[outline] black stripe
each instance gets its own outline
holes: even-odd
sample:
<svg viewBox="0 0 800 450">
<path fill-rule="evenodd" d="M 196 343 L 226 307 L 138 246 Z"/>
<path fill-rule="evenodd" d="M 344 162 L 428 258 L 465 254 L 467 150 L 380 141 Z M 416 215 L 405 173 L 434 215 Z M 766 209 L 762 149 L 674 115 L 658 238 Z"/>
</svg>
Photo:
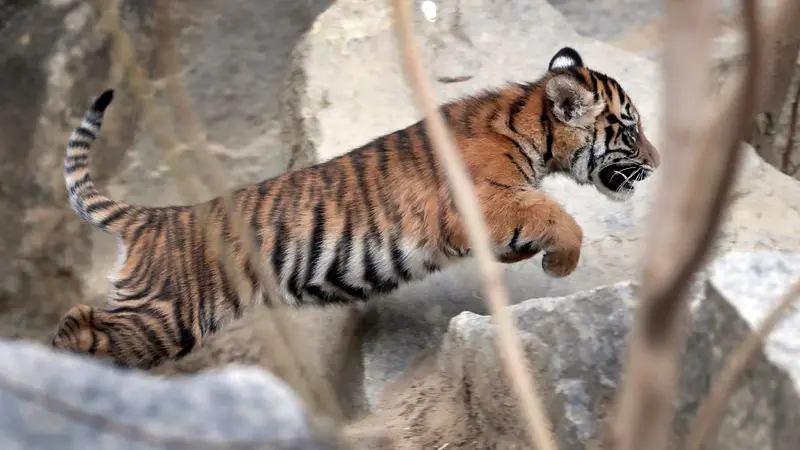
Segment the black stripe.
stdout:
<svg viewBox="0 0 800 450">
<path fill-rule="evenodd" d="M 65 164 L 87 164 L 89 160 L 89 155 L 87 154 L 82 154 L 78 155 L 68 155 L 65 159 Z"/>
<path fill-rule="evenodd" d="M 348 304 L 352 302 L 343 296 L 337 295 L 335 293 L 324 290 L 321 286 L 316 285 L 306 286 L 306 290 L 309 295 L 317 299 L 318 303 L 325 305 L 342 304 Z"/>
<path fill-rule="evenodd" d="M 390 166 L 388 158 L 390 151 L 388 147 L 388 135 L 377 139 L 375 143 L 378 157 L 378 167 L 381 175 L 381 179 L 377 181 L 376 186 L 379 196 L 379 203 L 384 213 L 389 220 L 395 223 L 399 223 L 402 219 L 402 215 L 395 200 L 396 196 L 386 194 L 385 190 L 388 185 L 390 178 Z"/>
<path fill-rule="evenodd" d="M 272 253 L 271 261 L 276 274 L 279 279 L 282 277 L 282 270 L 285 263 L 286 253 L 286 243 L 289 237 L 287 228 L 282 218 L 278 218 L 275 229 L 274 246 Z"/>
<path fill-rule="evenodd" d="M 75 130 L 76 135 L 94 140 L 96 139 L 96 135 L 90 130 L 82 125 Z"/>
<path fill-rule="evenodd" d="M 274 220 L 275 214 L 278 209 L 281 205 L 282 198 L 287 185 L 289 185 L 295 172 L 290 172 L 286 180 L 282 180 L 275 193 L 274 194 L 273 201 L 270 207 L 268 218 L 267 217 L 268 222 L 272 222 Z M 291 197 L 291 192 L 289 194 Z"/>
<path fill-rule="evenodd" d="M 599 99 L 599 94 L 597 90 L 597 79 L 595 74 L 593 71 L 589 70 L 589 78 L 590 82 L 591 90 L 593 93 L 594 101 L 598 101 Z"/>
<path fill-rule="evenodd" d="M 371 284 L 374 291 L 378 293 L 386 293 L 395 289 L 398 285 L 397 281 L 393 279 L 384 279 L 379 272 L 377 261 L 370 250 L 372 247 L 372 241 L 378 241 L 368 233 L 365 236 L 363 248 L 363 254 L 364 276 L 365 280 Z"/>
<path fill-rule="evenodd" d="M 405 281 L 409 281 L 414 277 L 406 265 L 404 261 L 402 249 L 400 247 L 398 236 L 393 236 L 390 240 L 390 250 L 392 262 L 396 273 Z"/>
<path fill-rule="evenodd" d="M 250 226 L 253 231 L 254 237 L 259 246 L 263 245 L 263 239 L 260 232 L 264 224 L 260 223 L 262 211 L 266 204 L 266 197 L 269 195 L 270 189 L 273 183 L 272 179 L 267 181 L 262 181 L 258 186 L 256 193 L 255 205 L 253 209 L 252 215 L 250 218 Z"/>
<path fill-rule="evenodd" d="M 588 148 L 589 156 L 590 156 L 588 164 L 588 172 L 589 174 L 593 173 L 596 166 L 597 161 L 595 155 L 594 148 L 599 130 L 595 128 L 590 146 Z"/>
<path fill-rule="evenodd" d="M 125 316 L 125 318 L 131 320 L 135 325 L 139 332 L 145 334 L 147 338 L 140 340 L 144 345 L 148 347 L 156 354 L 156 358 L 159 360 L 167 356 L 168 353 L 159 333 L 155 332 L 149 324 L 142 319 L 142 315 L 150 311 L 141 311 L 130 316 Z M 151 319 L 162 321 L 158 314 L 146 314 Z"/>
<path fill-rule="evenodd" d="M 92 125 L 99 129 L 102 125 L 102 113 L 101 111 L 93 110 L 100 114 L 100 118 L 96 119 L 91 117 L 88 115 L 85 116 L 83 120 L 91 125 Z"/>
<path fill-rule="evenodd" d="M 512 186 L 489 179 L 487 179 L 486 182 L 491 185 L 499 188 L 506 189 L 517 189 Z"/>
<path fill-rule="evenodd" d="M 434 150 L 429 139 L 427 132 L 424 125 L 424 121 L 419 121 L 414 127 L 421 144 L 421 150 L 424 152 L 433 181 L 438 184 L 438 173 L 435 159 Z"/>
<path fill-rule="evenodd" d="M 303 260 L 304 252 L 297 246 L 295 249 L 295 255 L 291 273 L 287 283 L 287 288 L 290 294 L 300 303 L 302 303 L 302 294 L 304 282 L 301 279 L 301 268 L 303 264 Z"/>
<path fill-rule="evenodd" d="M 85 209 L 86 213 L 92 214 L 99 211 L 104 210 L 116 204 L 116 202 L 109 200 L 104 200 L 97 202 L 90 205 Z"/>
<path fill-rule="evenodd" d="M 308 250 L 309 255 L 306 276 L 306 283 L 310 284 L 318 268 L 319 260 L 322 256 L 325 236 L 325 228 L 326 222 L 324 201 L 320 200 L 315 206 L 312 211 L 312 233 Z"/>
<path fill-rule="evenodd" d="M 341 208 L 344 203 L 345 196 L 347 192 L 346 188 L 347 186 L 347 180 L 345 171 L 342 169 L 341 164 L 330 163 L 335 170 L 338 174 L 337 180 L 336 191 L 334 195 L 334 199 L 336 202 L 337 206 Z"/>
<path fill-rule="evenodd" d="M 519 87 L 523 89 L 523 93 L 512 103 L 509 109 L 509 113 L 508 126 L 512 131 L 517 132 L 515 124 L 516 118 L 527 103 L 537 85 L 535 84 L 529 84 L 520 84 Z"/>
<path fill-rule="evenodd" d="M 532 177 L 528 175 L 516 161 L 511 154 L 507 153 L 505 153 L 506 158 L 510 160 L 511 162 L 522 175 L 525 180 L 530 184 L 533 184 L 534 180 L 532 180 Z"/>
<path fill-rule="evenodd" d="M 551 101 L 543 94 L 542 99 L 540 121 L 541 126 L 546 136 L 546 148 L 543 157 L 543 163 L 546 165 L 553 159 L 553 144 L 552 123 L 548 112 L 551 107 Z"/>
<path fill-rule="evenodd" d="M 76 150 L 89 150 L 91 147 L 91 143 L 84 141 L 78 141 L 70 139 L 67 146 L 67 153 Z"/>
<path fill-rule="evenodd" d="M 70 184 L 70 193 L 74 194 L 83 187 L 92 183 L 88 171 L 83 177 Z"/>
<path fill-rule="evenodd" d="M 522 226 L 518 225 L 514 230 L 512 237 L 508 245 L 514 252 L 518 251 L 517 244 L 521 232 Z"/>
<path fill-rule="evenodd" d="M 409 161 L 413 166 L 412 173 L 414 177 L 421 177 L 424 171 L 418 161 L 416 156 L 413 152 L 413 144 L 409 133 L 407 129 L 399 130 L 394 133 L 397 137 L 396 148 L 396 155 L 403 168 L 404 173 L 408 174 Z"/>
<path fill-rule="evenodd" d="M 176 341 L 180 348 L 178 359 L 187 353 L 187 345 L 194 346 L 194 341 L 187 340 L 186 335 L 192 335 L 188 332 L 193 322 L 193 307 L 195 299 L 192 283 L 193 277 L 188 274 L 188 267 L 195 253 L 195 247 L 193 243 L 194 212 L 190 212 L 188 218 L 188 228 L 183 230 L 178 216 L 174 217 L 176 230 L 175 236 L 176 244 L 179 250 L 176 271 L 177 280 L 181 290 L 175 294 L 180 301 L 173 302 L 173 316 L 178 335 Z M 190 233 L 187 237 L 186 232 Z M 189 244 L 187 249 L 187 240 Z M 188 315 L 188 319 L 184 315 Z"/>
<path fill-rule="evenodd" d="M 609 126 L 605 128 L 605 142 L 604 142 L 606 150 L 610 150 L 610 144 L 613 137 L 615 133 L 613 127 Z"/>
<path fill-rule="evenodd" d="M 359 299 L 366 299 L 367 295 L 367 291 L 362 288 L 350 285 L 346 280 L 346 275 L 349 268 L 349 261 L 352 255 L 353 223 L 352 216 L 348 209 L 345 213 L 345 224 L 342 234 L 338 240 L 336 248 L 336 255 L 334 261 L 330 266 L 326 275 L 326 281 L 350 296 Z"/>
<path fill-rule="evenodd" d="M 132 294 L 127 294 L 123 295 L 118 293 L 115 297 L 116 300 L 121 302 L 124 301 L 128 301 L 139 300 L 145 298 L 150 292 L 149 286 L 145 285 L 144 287 L 137 291 Z"/>
<path fill-rule="evenodd" d="M 159 224 L 152 221 L 152 215 L 148 219 L 148 225 L 154 225 L 153 230 L 154 235 L 150 239 L 149 243 L 142 244 L 145 248 L 142 252 L 144 255 L 141 262 L 135 266 L 133 272 L 127 277 L 118 281 L 118 285 L 124 287 L 130 284 L 139 289 L 135 295 L 125 296 L 125 300 L 130 300 L 142 298 L 147 295 L 150 285 L 140 286 L 144 281 L 150 279 L 150 274 L 153 269 L 154 264 L 149 256 L 150 249 L 155 247 L 155 243 L 160 232 L 160 228 Z M 134 250 L 134 245 L 128 247 L 131 252 Z"/>
<path fill-rule="evenodd" d="M 430 261 L 424 261 L 424 269 L 430 273 L 438 272 L 441 268 L 440 269 L 439 265 L 434 262 Z"/>
<path fill-rule="evenodd" d="M 365 176 L 365 162 L 364 160 L 367 148 L 366 147 L 362 147 L 348 154 L 350 163 L 357 180 L 357 185 L 360 190 L 360 196 L 365 202 L 367 218 L 370 230 L 377 233 L 378 229 L 374 214 L 373 205 L 369 193 L 369 189 L 366 183 Z"/>
<path fill-rule="evenodd" d="M 472 126 L 471 128 L 472 111 L 465 104 L 462 108 L 462 113 L 459 119 L 459 123 L 461 124 L 461 130 L 463 134 L 467 137 L 473 137 Z"/>
<path fill-rule="evenodd" d="M 99 227 L 106 227 L 115 222 L 124 216 L 127 212 L 127 208 L 120 207 L 111 214 L 98 222 Z"/>
<path fill-rule="evenodd" d="M 98 340 L 97 336 L 97 332 L 92 328 L 90 328 L 91 343 L 88 349 L 88 353 L 93 355 L 96 353 L 97 349 Z"/>
</svg>

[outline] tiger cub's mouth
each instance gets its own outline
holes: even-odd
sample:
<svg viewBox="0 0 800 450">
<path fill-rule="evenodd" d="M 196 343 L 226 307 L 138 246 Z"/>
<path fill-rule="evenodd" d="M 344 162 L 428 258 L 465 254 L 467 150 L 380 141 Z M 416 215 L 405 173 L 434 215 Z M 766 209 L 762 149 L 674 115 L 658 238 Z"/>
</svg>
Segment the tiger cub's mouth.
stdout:
<svg viewBox="0 0 800 450">
<path fill-rule="evenodd" d="M 613 193 L 622 196 L 629 196 L 635 188 L 635 184 L 647 178 L 653 171 L 639 164 L 613 164 L 599 170 L 599 179 L 604 186 Z"/>
</svg>

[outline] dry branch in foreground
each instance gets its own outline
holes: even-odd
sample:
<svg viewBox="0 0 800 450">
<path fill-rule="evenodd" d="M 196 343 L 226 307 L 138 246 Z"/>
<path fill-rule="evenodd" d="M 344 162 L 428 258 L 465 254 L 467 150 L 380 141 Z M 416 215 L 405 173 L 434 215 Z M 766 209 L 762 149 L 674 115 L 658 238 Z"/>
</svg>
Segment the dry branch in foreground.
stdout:
<svg viewBox="0 0 800 450">
<path fill-rule="evenodd" d="M 235 204 L 231 195 L 226 195 L 229 184 L 222 169 L 209 150 L 199 122 L 192 112 L 191 101 L 181 77 L 181 59 L 169 2 L 165 0 L 156 0 L 156 29 L 159 39 L 159 58 L 166 72 L 165 81 L 167 98 L 172 107 L 182 139 L 193 149 L 200 160 L 199 169 L 215 193 L 220 194 L 225 212 L 244 244 L 244 252 L 258 277 L 267 299 L 280 299 L 278 284 L 271 270 L 262 261 L 260 247 L 256 241 L 252 229 L 236 211 Z M 267 315 L 278 340 L 270 343 L 271 359 L 277 363 L 281 363 L 288 374 L 286 381 L 298 391 L 314 407 L 318 407 L 339 422 L 343 416 L 332 390 L 324 380 L 310 380 L 304 363 L 292 355 L 303 354 L 297 350 L 282 317 L 285 313 L 280 302 L 270 300 L 271 314 Z M 252 298 L 254 293 L 249 292 L 249 284 L 239 266 L 232 261 L 232 252 L 227 251 L 223 259 L 227 273 L 233 277 L 242 288 L 241 297 L 247 299 Z M 218 247 L 225 244 L 219 233 L 208 238 L 215 240 Z"/>
<path fill-rule="evenodd" d="M 626 363 L 608 442 L 613 450 L 664 449 L 673 413 L 672 404 L 684 341 L 684 328 L 687 309 L 686 291 L 695 272 L 702 267 L 712 243 L 739 169 L 745 132 L 754 118 L 762 85 L 765 54 L 756 0 L 745 0 L 743 13 L 748 49 L 746 77 L 719 102 L 713 102 L 711 112 L 697 108 L 698 99 L 708 98 L 710 70 L 710 24 L 713 19 L 713 3 L 705 0 L 672 0 L 667 2 L 667 25 L 665 45 L 665 155 L 661 180 L 646 242 L 647 252 L 638 296 L 640 301 L 629 343 L 630 356 Z"/>
<path fill-rule="evenodd" d="M 427 129 L 431 136 L 436 155 L 444 168 L 451 193 L 454 197 L 458 210 L 463 216 L 467 228 L 470 245 L 482 276 L 487 305 L 494 319 L 495 329 L 499 339 L 499 349 L 513 390 L 519 399 L 519 405 L 529 426 L 530 439 L 539 450 L 556 450 L 556 442 L 549 422 L 538 394 L 536 381 L 526 366 L 526 361 L 520 340 L 508 309 L 508 294 L 500 275 L 500 270 L 494 259 L 486 226 L 474 192 L 474 188 L 438 107 L 438 103 L 415 45 L 409 2 L 405 0 L 392 0 L 391 4 L 400 52 L 407 79 L 415 95 L 415 99 L 425 114 Z"/>
<path fill-rule="evenodd" d="M 198 154 L 203 158 L 207 180 L 215 192 L 222 193 L 222 206 L 231 223 L 233 232 L 238 234 L 244 244 L 244 250 L 268 298 L 272 299 L 279 298 L 274 276 L 261 262 L 260 251 L 252 251 L 257 245 L 250 228 L 236 211 L 232 197 L 223 194 L 228 190 L 223 173 L 207 148 L 189 108 L 188 97 L 177 74 L 179 66 L 178 52 L 170 29 L 172 25 L 167 2 L 159 0 L 157 8 L 160 37 L 165 38 L 167 45 L 162 47 L 162 60 L 171 73 L 166 78 L 168 89 L 172 91 L 170 99 L 177 107 L 178 116 L 181 121 L 181 131 L 201 138 L 186 137 L 196 144 L 200 141 Z M 157 146 L 163 149 L 169 167 L 174 172 L 182 195 L 187 202 L 200 203 L 190 170 L 180 162 L 178 152 L 179 144 L 165 123 L 161 109 L 155 104 L 153 87 L 137 60 L 130 37 L 122 25 L 118 10 L 110 0 L 94 0 L 93 5 L 101 15 L 100 24 L 107 28 L 112 37 L 114 58 L 129 75 L 134 92 L 142 104 L 148 126 L 154 134 Z M 286 346 L 281 347 L 279 343 L 273 346 L 273 358 L 284 363 L 295 362 L 297 366 L 287 382 L 313 407 L 318 405 L 337 418 L 342 417 L 331 391 L 323 380 L 307 384 L 306 372 Z M 207 237 L 220 256 L 224 268 L 231 277 L 240 297 L 247 300 L 243 304 L 250 303 L 253 293 L 242 271 L 234 261 L 234 256 L 228 245 L 222 237 L 222 228 L 209 223 L 201 222 Z M 216 444 L 203 441 L 193 442 L 179 440 L 170 446 L 198 448 L 275 448 L 275 442 L 237 443 L 233 442 Z M 333 439 L 342 446 L 346 445 L 338 428 L 323 425 L 315 427 L 316 431 Z M 137 430 L 137 437 L 150 442 L 163 442 L 164 439 L 151 435 L 145 430 Z M 281 333 L 277 321 L 272 321 L 287 346 L 286 332 Z M 124 425 L 111 423 L 107 426 L 114 431 Z"/>
</svg>

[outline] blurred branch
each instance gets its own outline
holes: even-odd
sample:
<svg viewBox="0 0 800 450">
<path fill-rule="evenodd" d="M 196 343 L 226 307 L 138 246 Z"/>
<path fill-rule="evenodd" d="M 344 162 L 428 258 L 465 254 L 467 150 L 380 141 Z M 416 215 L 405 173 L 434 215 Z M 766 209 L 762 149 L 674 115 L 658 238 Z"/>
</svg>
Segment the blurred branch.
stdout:
<svg viewBox="0 0 800 450">
<path fill-rule="evenodd" d="M 792 161 L 792 155 L 794 150 L 797 124 L 798 118 L 798 108 L 800 105 L 800 83 L 796 89 L 791 105 L 791 109 L 789 127 L 787 137 L 787 141 L 781 156 L 780 170 L 788 175 L 793 176 L 796 169 L 793 165 Z"/>
<path fill-rule="evenodd" d="M 228 193 L 230 185 L 224 174 L 224 170 L 212 156 L 198 121 L 192 113 L 191 101 L 181 77 L 181 56 L 171 12 L 169 0 L 156 0 L 156 30 L 158 37 L 159 59 L 165 71 L 165 84 L 167 97 L 173 109 L 180 134 L 200 160 L 199 168 L 215 194 L 220 196 L 226 214 L 243 243 L 243 253 L 259 278 L 259 282 L 272 307 L 269 316 L 271 324 L 279 338 L 279 342 L 270 342 L 274 362 L 292 363 L 284 366 L 288 373 L 286 381 L 314 406 L 320 408 L 340 421 L 343 417 L 332 391 L 322 379 L 318 383 L 310 381 L 303 362 L 293 356 L 303 354 L 296 349 L 284 322 L 276 316 L 282 315 L 281 294 L 278 288 L 279 284 L 266 264 L 262 263 L 260 247 L 251 228 L 237 211 L 233 195 Z M 222 258 L 227 273 L 242 287 L 240 296 L 249 300 L 256 294 L 250 290 L 250 283 L 245 277 L 239 263 L 233 261 L 233 252 L 222 250 L 225 254 Z M 219 234 L 211 237 L 220 248 L 226 244 Z"/>
<path fill-rule="evenodd" d="M 770 39 L 765 39 L 764 44 L 769 50 L 771 57 L 765 60 L 765 75 L 764 79 L 769 85 L 763 90 L 758 112 L 764 113 L 771 123 L 777 123 L 789 95 L 789 91 L 793 77 L 797 70 L 797 61 L 800 54 L 800 33 L 796 33 L 800 26 L 800 3 L 796 0 L 776 0 L 759 3 L 763 13 L 764 22 L 772 25 Z M 752 127 L 752 135 L 747 137 L 760 155 L 773 164 L 780 164 L 774 158 L 774 134 L 771 129 L 761 130 L 756 127 Z"/>
<path fill-rule="evenodd" d="M 710 48 L 714 3 L 704 0 L 672 0 L 667 2 L 665 46 L 665 143 L 660 185 L 651 214 L 641 284 L 638 290 L 639 304 L 629 342 L 629 358 L 626 362 L 609 438 L 614 450 L 661 449 L 665 447 L 673 414 L 672 401 L 674 397 L 681 353 L 685 342 L 684 328 L 687 309 L 687 290 L 694 274 L 704 264 L 739 170 L 743 139 L 757 109 L 763 69 L 763 52 L 758 11 L 754 0 L 745 0 L 743 12 L 748 44 L 747 76 L 708 112 L 696 106 L 709 94 L 711 66 Z"/>
<path fill-rule="evenodd" d="M 500 274 L 499 265 L 495 263 L 486 226 L 475 195 L 474 188 L 450 134 L 438 109 L 438 103 L 415 45 L 410 7 L 408 0 L 391 0 L 399 48 L 408 81 L 411 86 L 418 104 L 424 112 L 428 131 L 431 136 L 437 158 L 442 164 L 459 212 L 463 215 L 468 231 L 470 245 L 482 276 L 487 305 L 493 317 L 500 344 L 500 350 L 507 374 L 529 427 L 530 438 L 539 450 L 556 450 L 556 442 L 537 390 L 537 384 L 525 365 L 526 358 L 508 307 L 508 295 Z"/>
<path fill-rule="evenodd" d="M 767 335 L 774 329 L 782 315 L 789 311 L 792 304 L 800 295 L 800 279 L 798 279 L 789 288 L 779 300 L 777 305 L 762 322 L 759 326 L 740 346 L 732 355 L 728 357 L 726 366 L 711 384 L 712 388 L 711 392 L 700 407 L 697 421 L 689 437 L 685 450 L 701 450 L 716 431 L 721 420 L 728 402 L 740 382 L 746 368 L 761 346 Z"/>
</svg>

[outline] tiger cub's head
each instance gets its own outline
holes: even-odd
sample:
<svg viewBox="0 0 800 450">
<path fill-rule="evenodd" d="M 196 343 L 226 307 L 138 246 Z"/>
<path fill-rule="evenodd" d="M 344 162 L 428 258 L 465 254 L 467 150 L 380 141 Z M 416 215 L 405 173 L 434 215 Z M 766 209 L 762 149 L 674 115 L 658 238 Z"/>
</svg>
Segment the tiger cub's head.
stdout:
<svg viewBox="0 0 800 450">
<path fill-rule="evenodd" d="M 644 134 L 639 113 L 631 100 L 616 80 L 586 67 L 580 55 L 572 48 L 564 47 L 553 56 L 543 81 L 550 126 L 548 139 L 552 139 L 552 145 L 548 145 L 551 153 L 544 158 L 550 170 L 567 174 L 580 184 L 592 184 L 603 194 L 614 201 L 624 201 L 631 197 L 638 182 L 646 178 L 660 165 L 659 153 Z"/>
</svg>

